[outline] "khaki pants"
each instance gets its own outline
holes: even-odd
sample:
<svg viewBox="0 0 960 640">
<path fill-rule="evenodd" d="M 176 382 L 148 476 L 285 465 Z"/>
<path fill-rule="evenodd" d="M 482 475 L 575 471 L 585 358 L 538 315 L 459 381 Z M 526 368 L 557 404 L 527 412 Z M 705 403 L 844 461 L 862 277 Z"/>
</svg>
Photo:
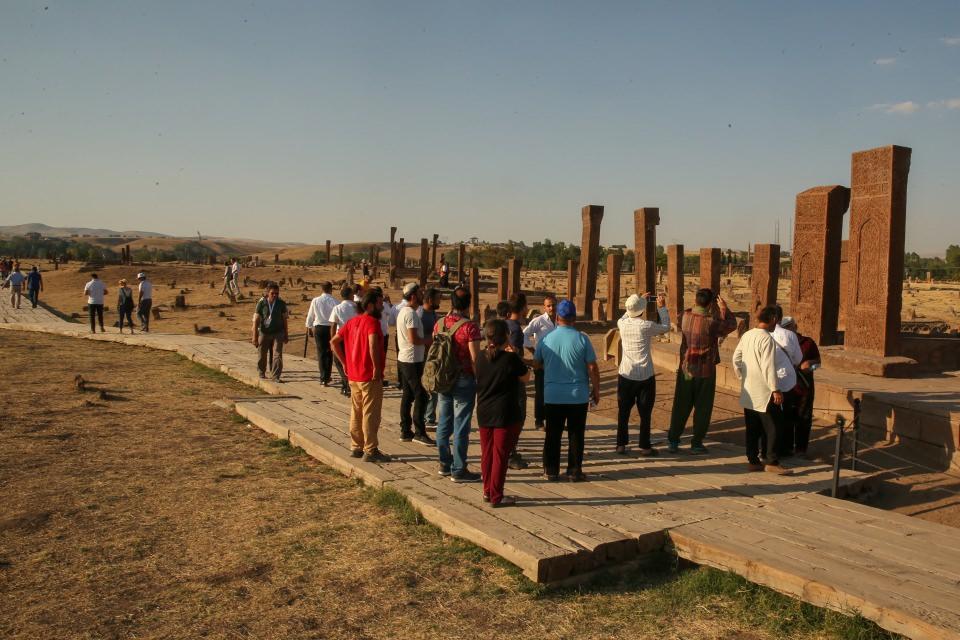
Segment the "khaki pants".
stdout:
<svg viewBox="0 0 960 640">
<path fill-rule="evenodd" d="M 350 435 L 353 449 L 371 453 L 378 449 L 378 432 L 381 420 L 383 393 L 383 384 L 381 380 L 374 380 L 369 382 L 358 382 L 350 381 L 351 399 Z"/>
<path fill-rule="evenodd" d="M 277 334 L 260 334 L 260 338 L 258 366 L 258 371 L 261 376 L 268 376 L 275 380 L 279 380 L 283 369 L 283 359 L 284 335 L 281 333 Z M 271 352 L 272 354 L 272 366 L 269 372 L 267 371 L 270 361 Z"/>
</svg>

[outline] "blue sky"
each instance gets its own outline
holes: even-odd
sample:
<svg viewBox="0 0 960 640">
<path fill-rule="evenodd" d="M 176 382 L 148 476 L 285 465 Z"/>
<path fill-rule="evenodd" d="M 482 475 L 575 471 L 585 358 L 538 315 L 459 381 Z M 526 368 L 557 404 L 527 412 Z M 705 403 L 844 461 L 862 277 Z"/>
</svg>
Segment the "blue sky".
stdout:
<svg viewBox="0 0 960 640">
<path fill-rule="evenodd" d="M 435 2 L 23 2 L 0 0 L 0 225 L 39 221 L 54 225 L 96 226 L 311 242 L 381 240 L 394 223 L 408 240 L 439 233 L 450 241 L 475 236 L 492 240 L 579 240 L 581 205 L 605 204 L 602 243 L 632 243 L 632 211 L 644 205 L 661 207 L 660 243 L 744 247 L 749 242 L 772 242 L 778 218 L 785 247 L 796 194 L 810 186 L 849 182 L 851 152 L 891 143 L 913 147 L 906 246 L 930 255 L 960 238 L 960 2 L 789 3 L 785 2 Z"/>
</svg>

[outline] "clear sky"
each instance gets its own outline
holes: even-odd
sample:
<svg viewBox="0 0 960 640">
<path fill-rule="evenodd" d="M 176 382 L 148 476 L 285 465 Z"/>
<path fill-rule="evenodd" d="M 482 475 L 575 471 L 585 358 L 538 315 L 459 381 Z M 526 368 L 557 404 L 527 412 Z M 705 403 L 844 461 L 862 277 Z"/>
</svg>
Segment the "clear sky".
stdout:
<svg viewBox="0 0 960 640">
<path fill-rule="evenodd" d="M 922 2 L 359 2 L 0 1 L 0 224 L 39 222 L 62 226 L 94 226 L 309 242 L 382 240 L 394 223 L 409 241 L 438 232 L 445 239 L 535 240 L 545 238 L 579 243 L 581 205 L 605 204 L 602 244 L 632 244 L 632 210 L 642 206 L 661 207 L 658 243 L 745 247 L 748 242 L 772 242 L 777 218 L 785 247 L 796 193 L 818 184 L 849 184 L 851 151 L 889 144 L 913 147 L 908 203 L 907 248 L 937 254 L 960 235 L 960 1 Z"/>
</svg>

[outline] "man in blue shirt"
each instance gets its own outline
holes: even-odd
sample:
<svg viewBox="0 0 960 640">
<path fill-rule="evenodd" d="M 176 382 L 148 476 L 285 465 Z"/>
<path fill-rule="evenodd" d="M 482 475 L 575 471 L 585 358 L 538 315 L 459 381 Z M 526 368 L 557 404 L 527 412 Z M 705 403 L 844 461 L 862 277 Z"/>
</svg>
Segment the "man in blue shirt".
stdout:
<svg viewBox="0 0 960 640">
<path fill-rule="evenodd" d="M 37 267 L 33 266 L 30 273 L 26 276 L 28 295 L 33 308 L 37 308 L 39 294 L 43 289 L 43 284 L 42 277 Z"/>
<path fill-rule="evenodd" d="M 543 468 L 548 481 L 558 481 L 559 474 L 562 434 L 565 426 L 568 434 L 568 460 L 566 472 L 568 480 L 575 482 L 584 481 L 586 477 L 582 470 L 586 419 L 589 403 L 599 403 L 599 372 L 593 347 L 588 337 L 575 329 L 576 311 L 574 303 L 563 299 L 556 307 L 557 328 L 537 343 L 534 358 L 535 367 L 544 369 L 544 391 L 545 437 L 543 453 Z"/>
</svg>

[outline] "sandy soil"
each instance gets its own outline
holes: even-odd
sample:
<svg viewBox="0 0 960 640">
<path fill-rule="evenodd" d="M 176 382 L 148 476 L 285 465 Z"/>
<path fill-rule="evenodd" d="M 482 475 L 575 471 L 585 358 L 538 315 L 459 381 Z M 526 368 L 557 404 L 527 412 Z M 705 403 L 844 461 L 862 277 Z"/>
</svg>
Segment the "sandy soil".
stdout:
<svg viewBox="0 0 960 640">
<path fill-rule="evenodd" d="M 255 391 L 170 353 L 39 334 L 0 333 L 0 372 L 8 379 L 0 413 L 0 638 L 81 638 L 503 638 L 794 638 L 887 637 L 870 625 L 802 605 L 727 575 L 707 570 L 636 572 L 582 589 L 542 594 L 504 562 L 424 525 L 388 495 L 369 492 L 211 403 L 225 396 L 252 395 Z M 73 381 L 78 373 L 87 380 L 86 391 L 78 392 Z"/>
</svg>

